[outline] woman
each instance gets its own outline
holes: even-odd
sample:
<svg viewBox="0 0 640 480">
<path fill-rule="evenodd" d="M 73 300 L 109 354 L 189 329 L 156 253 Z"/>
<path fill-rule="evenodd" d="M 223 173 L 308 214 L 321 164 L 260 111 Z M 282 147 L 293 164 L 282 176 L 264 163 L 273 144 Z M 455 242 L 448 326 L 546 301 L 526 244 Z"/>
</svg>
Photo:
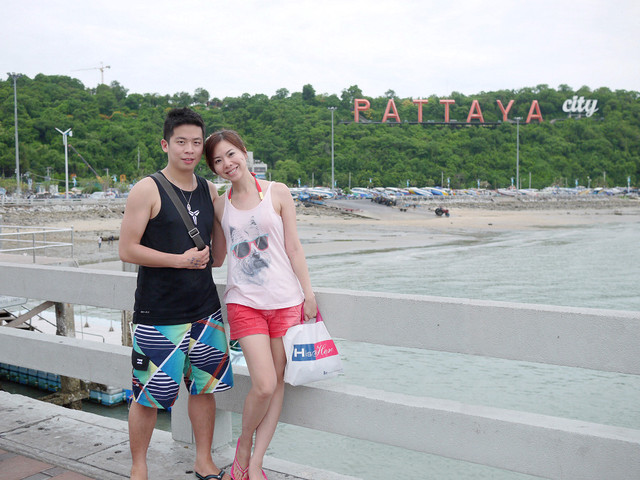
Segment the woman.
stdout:
<svg viewBox="0 0 640 480">
<path fill-rule="evenodd" d="M 231 189 L 215 201 L 214 242 L 225 241 L 228 260 L 227 287 L 224 295 L 231 340 L 238 339 L 247 362 L 252 384 L 244 405 L 242 420 L 242 432 L 238 440 L 231 476 L 236 480 L 266 480 L 262 466 L 265 453 L 275 431 L 282 407 L 284 392 L 284 372 L 286 360 L 282 339 L 288 328 L 300 322 L 302 317 L 308 319 L 316 316 L 317 308 L 302 247 L 297 233 L 295 206 L 287 185 L 255 178 L 248 169 L 246 147 L 238 134 L 230 130 L 222 130 L 209 135 L 205 144 L 206 161 L 212 171 L 232 184 Z M 224 262 L 224 258 L 214 258 L 214 266 L 219 266 Z"/>
</svg>

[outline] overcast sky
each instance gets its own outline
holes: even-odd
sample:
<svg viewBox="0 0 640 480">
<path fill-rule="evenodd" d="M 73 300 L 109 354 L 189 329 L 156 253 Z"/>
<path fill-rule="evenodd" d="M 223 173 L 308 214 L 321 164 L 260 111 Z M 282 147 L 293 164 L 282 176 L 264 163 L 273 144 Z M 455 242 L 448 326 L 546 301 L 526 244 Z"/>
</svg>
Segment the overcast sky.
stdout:
<svg viewBox="0 0 640 480">
<path fill-rule="evenodd" d="M 338 94 L 351 85 L 358 85 L 366 96 L 377 97 L 392 89 L 401 97 L 446 96 L 454 91 L 469 94 L 502 89 L 517 89 L 545 84 L 555 89 L 563 83 L 575 89 L 585 86 L 640 91 L 640 2 L 636 0 L 421 0 L 238 0 L 234 1 L 188 0 L 173 1 L 1 0 L 2 12 L 0 19 L 0 78 L 6 79 L 8 72 L 22 73 L 32 78 L 39 73 L 71 76 L 80 79 L 86 87 L 95 87 L 101 80 L 100 64 L 104 64 L 104 83 L 117 81 L 131 92 L 168 94 L 205 88 L 212 97 L 239 96 L 244 93 L 274 95 L 279 88 L 300 92 L 304 84 L 312 84 L 317 93 Z"/>
</svg>

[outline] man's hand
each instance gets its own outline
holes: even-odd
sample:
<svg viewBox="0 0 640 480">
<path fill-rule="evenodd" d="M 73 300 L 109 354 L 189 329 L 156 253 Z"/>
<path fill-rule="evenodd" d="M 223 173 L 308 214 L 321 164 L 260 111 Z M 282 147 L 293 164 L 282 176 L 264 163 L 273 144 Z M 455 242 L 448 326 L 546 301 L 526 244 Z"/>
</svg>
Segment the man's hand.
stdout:
<svg viewBox="0 0 640 480">
<path fill-rule="evenodd" d="M 207 265 L 210 258 L 209 247 L 206 245 L 204 249 L 199 251 L 196 246 L 186 251 L 182 255 L 183 264 L 182 268 L 193 269 L 204 269 Z"/>
</svg>

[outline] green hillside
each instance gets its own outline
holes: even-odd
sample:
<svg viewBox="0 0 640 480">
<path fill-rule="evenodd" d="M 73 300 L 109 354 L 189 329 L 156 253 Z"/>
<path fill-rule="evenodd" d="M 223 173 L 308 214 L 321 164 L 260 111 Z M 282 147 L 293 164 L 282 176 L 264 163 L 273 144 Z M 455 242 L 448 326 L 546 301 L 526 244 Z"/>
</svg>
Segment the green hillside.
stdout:
<svg viewBox="0 0 640 480">
<path fill-rule="evenodd" d="M 574 186 L 576 178 L 582 186 L 626 185 L 628 176 L 636 186 L 640 177 L 640 93 L 583 87 L 575 92 L 563 84 L 556 89 L 544 85 L 507 91 L 483 92 L 469 96 L 454 92 L 446 98 L 430 97 L 422 107 L 422 123 L 418 123 L 420 107 L 410 99 L 397 98 L 392 90 L 383 97 L 370 98 L 356 86 L 347 87 L 339 94 L 317 94 L 311 84 L 303 86 L 300 93 L 279 89 L 274 96 L 245 94 L 239 97 L 213 98 L 205 89 L 197 89 L 194 95 L 182 92 L 173 95 L 131 94 L 117 82 L 91 89 L 71 77 L 38 75 L 32 79 L 22 75 L 17 81 L 20 161 L 20 172 L 41 183 L 48 174 L 64 188 L 64 154 L 61 135 L 54 129 L 74 130 L 69 142 L 101 176 L 126 176 L 127 184 L 162 167 L 167 160 L 159 144 L 165 111 L 176 106 L 193 106 L 205 119 L 208 133 L 223 127 L 240 131 L 256 158 L 268 164 L 271 179 L 293 184 L 331 185 L 331 112 L 327 107 L 334 107 L 335 178 L 338 187 L 361 186 L 434 186 L 449 178 L 451 188 L 483 186 L 493 188 L 509 186 L 516 171 L 516 124 L 510 121 L 521 116 L 519 162 L 522 185 L 537 188 L 554 184 Z M 12 192 L 15 188 L 14 99 L 12 78 L 0 82 L 0 184 Z M 572 97 L 597 100 L 597 111 L 589 117 L 569 118 L 562 105 Z M 72 150 L 69 156 L 69 174 L 76 174 L 81 187 L 97 184 L 95 175 Z M 354 123 L 354 99 L 368 99 L 372 108 L 359 113 L 361 123 Z M 543 121 L 526 122 L 533 101 L 537 102 Z M 391 97 L 396 108 L 386 123 L 381 123 Z M 445 125 L 445 99 L 456 100 L 449 108 L 450 122 Z M 497 100 L 505 107 L 514 100 L 506 123 Z M 203 161 L 197 173 L 213 178 Z M 470 109 L 475 115 L 467 125 Z M 485 125 L 478 125 L 480 111 Z"/>
</svg>

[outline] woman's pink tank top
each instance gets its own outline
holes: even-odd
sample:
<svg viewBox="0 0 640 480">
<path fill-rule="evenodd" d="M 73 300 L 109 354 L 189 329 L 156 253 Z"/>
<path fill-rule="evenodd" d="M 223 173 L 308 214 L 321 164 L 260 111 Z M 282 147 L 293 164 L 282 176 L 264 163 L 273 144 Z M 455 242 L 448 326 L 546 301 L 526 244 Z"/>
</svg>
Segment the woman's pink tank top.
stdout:
<svg viewBox="0 0 640 480">
<path fill-rule="evenodd" d="M 225 303 L 235 303 L 263 310 L 279 309 L 299 305 L 304 299 L 302 289 L 286 254 L 285 248 L 284 231 L 282 219 L 274 210 L 271 193 L 272 181 L 262 201 L 255 208 L 248 210 L 240 210 L 234 207 L 225 194 L 225 207 L 222 219 L 222 224 L 227 246 L 227 285 L 224 296 Z"/>
</svg>

